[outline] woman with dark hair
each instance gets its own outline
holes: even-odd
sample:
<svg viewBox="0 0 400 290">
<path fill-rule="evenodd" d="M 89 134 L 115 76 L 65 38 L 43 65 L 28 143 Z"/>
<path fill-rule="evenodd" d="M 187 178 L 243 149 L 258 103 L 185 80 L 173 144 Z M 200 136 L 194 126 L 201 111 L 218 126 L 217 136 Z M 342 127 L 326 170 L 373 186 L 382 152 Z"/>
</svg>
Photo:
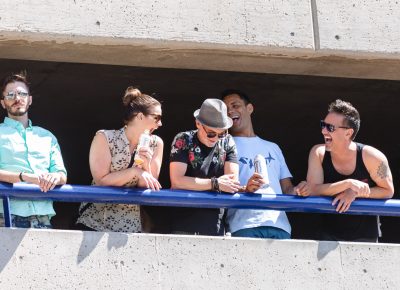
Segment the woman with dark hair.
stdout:
<svg viewBox="0 0 400 290">
<path fill-rule="evenodd" d="M 162 125 L 161 120 L 162 112 L 160 102 L 148 95 L 141 93 L 137 88 L 128 87 L 123 98 L 125 110 L 124 122 L 125 126 L 117 130 L 98 130 L 92 142 L 89 155 L 90 168 L 93 178 L 93 185 L 102 186 L 120 186 L 149 188 L 153 190 L 159 190 L 161 186 L 157 179 L 159 175 L 162 161 L 163 149 L 163 142 L 161 138 L 151 133 Z M 142 228 L 140 216 L 140 206 L 131 204 L 109 204 L 83 203 L 80 208 L 80 215 L 77 222 L 81 229 L 101 231 L 132 232 L 140 232 Z M 146 132 L 150 133 L 150 142 L 148 147 L 138 147 L 140 136 Z M 139 166 L 134 161 L 138 157 L 142 161 Z"/>
</svg>

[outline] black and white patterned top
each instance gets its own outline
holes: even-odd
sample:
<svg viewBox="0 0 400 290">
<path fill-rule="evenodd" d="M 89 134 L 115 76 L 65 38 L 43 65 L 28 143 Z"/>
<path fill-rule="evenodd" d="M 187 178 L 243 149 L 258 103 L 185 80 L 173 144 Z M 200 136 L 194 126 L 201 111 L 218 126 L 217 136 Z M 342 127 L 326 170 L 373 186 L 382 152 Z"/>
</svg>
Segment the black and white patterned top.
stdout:
<svg viewBox="0 0 400 290">
<path fill-rule="evenodd" d="M 140 206 L 132 204 L 118 204 L 82 203 L 80 207 L 80 215 L 76 223 L 80 223 L 97 231 L 130 232 L 141 232 Z M 119 171 L 128 168 L 135 153 L 136 153 L 136 149 L 131 154 L 130 149 L 130 144 L 127 138 L 124 129 L 124 127 L 118 130 L 99 130 L 96 134 L 104 134 L 108 142 L 111 155 L 112 158 L 110 168 L 110 172 Z M 138 178 L 135 177 L 123 186 L 130 187 L 136 187 L 138 183 Z M 154 151 L 157 146 L 157 136 L 153 135 L 150 144 L 150 148 Z M 96 185 L 94 181 L 92 185 Z"/>
</svg>

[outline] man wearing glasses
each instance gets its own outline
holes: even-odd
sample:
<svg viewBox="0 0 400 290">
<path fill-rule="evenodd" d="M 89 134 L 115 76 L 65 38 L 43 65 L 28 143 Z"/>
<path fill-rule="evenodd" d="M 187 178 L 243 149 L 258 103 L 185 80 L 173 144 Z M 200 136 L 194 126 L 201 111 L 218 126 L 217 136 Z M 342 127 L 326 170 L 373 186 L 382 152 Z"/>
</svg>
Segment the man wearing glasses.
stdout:
<svg viewBox="0 0 400 290">
<path fill-rule="evenodd" d="M 246 192 L 257 192 L 264 185 L 265 181 L 260 173 L 255 173 L 254 157 L 259 154 L 264 157 L 267 164 L 269 183 L 268 193 L 277 194 L 307 194 L 308 187 L 306 183 L 302 182 L 294 188 L 291 181 L 291 174 L 285 162 L 282 152 L 277 144 L 262 139 L 256 135 L 253 128 L 251 116 L 253 112 L 254 108 L 248 96 L 244 93 L 238 90 L 227 90 L 221 93 L 220 98 L 224 101 L 228 108 L 228 116 L 233 119 L 233 125 L 230 130 L 230 132 L 234 138 L 237 147 L 240 170 L 240 180 L 243 185 L 242 190 Z M 238 209 L 228 209 L 227 219 L 232 236 L 243 237 L 280 239 L 289 239 L 291 234 L 291 226 L 284 211 L 270 210 Z"/>
<path fill-rule="evenodd" d="M 0 181 L 9 183 L 24 182 L 37 184 L 42 192 L 46 192 L 53 189 L 57 185 L 66 184 L 66 172 L 58 143 L 55 137 L 48 131 L 42 128 L 36 126 L 32 126 L 32 122 L 28 118 L 28 111 L 32 101 L 27 80 L 25 74 L 14 74 L 5 78 L 2 83 L 1 90 L 1 105 L 6 110 L 8 115 L 0 125 Z M 13 227 L 29 228 L 51 228 L 50 220 L 55 214 L 52 203 L 52 201 L 39 201 L 17 200 L 11 199 L 10 204 L 11 218 Z M 0 206 L 0 220 L 3 220 L 3 208 Z"/>
<path fill-rule="evenodd" d="M 215 99 L 206 99 L 199 110 L 194 111 L 195 123 L 198 129 L 177 134 L 172 144 L 170 159 L 170 176 L 172 188 L 201 191 L 209 191 L 233 193 L 239 191 L 240 187 L 238 180 L 238 169 L 236 148 L 232 137 L 226 132 L 232 125 L 232 119 L 227 116 L 227 108 L 221 100 Z M 177 234 L 224 235 L 224 229 L 222 222 L 223 209 L 187 208 L 174 208 L 172 213 L 171 232 Z"/>
<path fill-rule="evenodd" d="M 392 176 L 387 159 L 383 153 L 373 147 L 354 142 L 355 137 L 360 127 L 360 117 L 358 111 L 349 103 L 338 99 L 329 105 L 327 117 L 320 122 L 324 143 L 315 146 L 310 150 L 307 180 L 310 186 L 311 195 L 329 196 L 334 197 L 332 204 L 338 213 L 345 213 L 350 207 L 352 202 L 357 198 L 368 198 L 385 199 L 393 197 L 394 191 Z M 322 215 L 320 235 L 319 240 L 336 240 L 377 242 L 380 233 L 378 216 L 366 216 L 331 214 Z"/>
</svg>

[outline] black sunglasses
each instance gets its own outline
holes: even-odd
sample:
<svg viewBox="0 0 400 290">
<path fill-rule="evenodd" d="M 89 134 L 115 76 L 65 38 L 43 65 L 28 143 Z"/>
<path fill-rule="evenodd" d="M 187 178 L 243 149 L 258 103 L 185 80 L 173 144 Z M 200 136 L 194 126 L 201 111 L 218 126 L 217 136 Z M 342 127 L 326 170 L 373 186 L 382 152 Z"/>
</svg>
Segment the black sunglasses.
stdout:
<svg viewBox="0 0 400 290">
<path fill-rule="evenodd" d="M 153 116 L 155 121 L 157 122 L 161 121 L 162 117 L 162 115 L 156 114 L 151 114 L 153 113 L 149 114 L 149 115 Z"/>
<path fill-rule="evenodd" d="M 203 124 L 201 124 L 201 125 L 206 133 L 208 139 L 209 138 L 215 138 L 217 135 L 219 139 L 221 139 L 226 137 L 228 133 L 228 131 L 226 130 L 223 132 L 219 134 L 215 132 L 211 132 L 206 130 Z"/>
<path fill-rule="evenodd" d="M 326 128 L 328 132 L 332 133 L 333 132 L 338 128 L 349 129 L 351 129 L 351 127 L 340 126 L 336 127 L 334 127 L 336 126 L 331 124 L 324 122 L 326 121 L 321 120 L 320 123 L 321 130 L 322 129 Z"/>
</svg>

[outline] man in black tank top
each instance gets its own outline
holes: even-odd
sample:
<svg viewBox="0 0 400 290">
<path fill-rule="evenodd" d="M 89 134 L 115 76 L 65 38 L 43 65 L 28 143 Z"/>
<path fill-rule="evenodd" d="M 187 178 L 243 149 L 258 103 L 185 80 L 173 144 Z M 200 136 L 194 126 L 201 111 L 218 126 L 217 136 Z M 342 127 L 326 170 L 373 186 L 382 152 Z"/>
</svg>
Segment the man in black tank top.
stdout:
<svg viewBox="0 0 400 290">
<path fill-rule="evenodd" d="M 338 214 L 322 214 L 321 227 L 319 234 L 319 240 L 367 241 L 372 242 L 377 242 L 380 233 L 378 216 L 361 216 L 344 214 L 350 207 L 352 202 L 357 198 L 364 198 L 387 199 L 393 196 L 394 190 L 392 176 L 387 159 L 384 154 L 375 148 L 358 143 L 353 141 L 360 127 L 360 117 L 358 111 L 349 103 L 341 100 L 337 100 L 329 105 L 327 117 L 321 122 L 321 128 L 325 143 L 314 146 L 310 151 L 307 178 L 310 189 L 311 195 L 330 196 L 334 198 L 332 203 Z"/>
</svg>

